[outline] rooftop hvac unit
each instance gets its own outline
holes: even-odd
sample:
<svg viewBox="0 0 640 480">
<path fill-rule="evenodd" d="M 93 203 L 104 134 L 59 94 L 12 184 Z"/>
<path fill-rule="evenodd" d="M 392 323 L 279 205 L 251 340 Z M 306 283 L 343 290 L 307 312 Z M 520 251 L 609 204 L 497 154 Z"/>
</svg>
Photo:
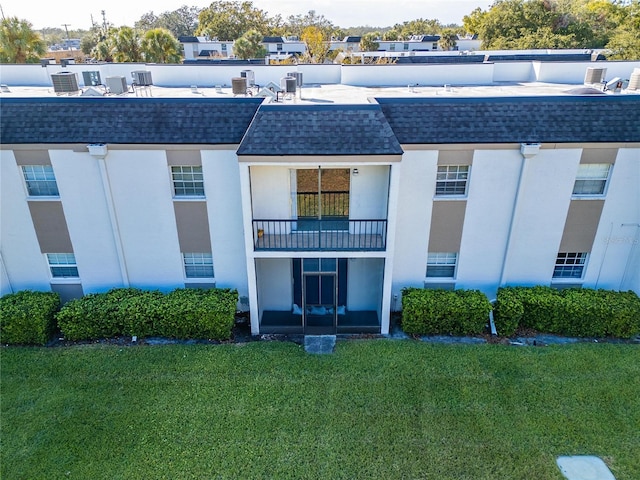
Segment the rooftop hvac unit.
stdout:
<svg viewBox="0 0 640 480">
<path fill-rule="evenodd" d="M 630 77 L 629 82 L 627 89 L 637 91 L 635 90 L 640 90 L 640 68 L 636 68 L 633 72 Z"/>
<path fill-rule="evenodd" d="M 106 85 L 111 94 L 122 94 L 128 91 L 127 83 L 126 82 L 125 77 L 121 76 L 111 76 L 106 78 Z"/>
<path fill-rule="evenodd" d="M 280 85 L 282 89 L 285 93 L 296 93 L 296 78 L 294 77 L 286 76 L 288 77 L 283 77 L 281 80 L 281 85 Z"/>
<path fill-rule="evenodd" d="M 63 68 L 69 66 L 67 65 L 75 64 L 75 60 L 72 58 L 62 58 L 60 61 L 60 63 Z"/>
<path fill-rule="evenodd" d="M 41 59 L 40 62 L 42 67 L 45 67 L 49 65 L 54 64 L 56 63 L 54 58 L 43 58 L 45 59 Z"/>
<path fill-rule="evenodd" d="M 83 77 L 83 81 L 85 86 L 96 86 L 101 85 L 101 79 L 99 71 L 83 71 L 82 73 Z"/>
<path fill-rule="evenodd" d="M 233 95 L 246 95 L 247 91 L 247 77 L 233 77 L 232 80 L 232 91 Z"/>
<path fill-rule="evenodd" d="M 68 72 L 59 72 L 61 73 L 52 74 L 51 77 L 55 93 L 75 93 L 79 91 L 77 75 L 76 73 Z"/>
<path fill-rule="evenodd" d="M 607 68 L 600 68 L 588 67 L 586 70 L 586 74 L 584 80 L 584 84 L 599 84 L 603 82 L 606 74 Z"/>
<path fill-rule="evenodd" d="M 150 71 L 132 71 L 131 74 L 135 85 L 140 86 L 149 86 L 153 85 L 152 77 Z"/>
<path fill-rule="evenodd" d="M 301 72 L 289 72 L 286 74 L 288 77 L 292 77 L 296 78 L 296 87 L 301 88 L 303 84 L 303 73 Z"/>
<path fill-rule="evenodd" d="M 254 71 L 250 70 L 244 70 L 242 71 L 241 72 L 241 76 L 242 78 L 246 78 L 247 84 L 250 87 L 255 86 L 255 75 Z"/>
</svg>

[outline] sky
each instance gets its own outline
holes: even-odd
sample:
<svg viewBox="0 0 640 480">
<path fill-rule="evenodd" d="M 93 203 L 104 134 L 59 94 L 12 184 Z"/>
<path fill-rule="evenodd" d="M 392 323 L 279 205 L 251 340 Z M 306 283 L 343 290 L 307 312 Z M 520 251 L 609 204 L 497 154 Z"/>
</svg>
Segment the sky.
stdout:
<svg viewBox="0 0 640 480">
<path fill-rule="evenodd" d="M 317 14 L 322 15 L 335 25 L 343 28 L 368 25 L 378 27 L 389 26 L 418 18 L 437 19 L 444 24 L 453 23 L 462 24 L 462 17 L 478 7 L 486 10 L 493 2 L 484 0 L 314 0 L 303 4 L 297 0 L 253 0 L 253 6 L 267 12 L 270 17 L 280 14 L 285 20 L 288 16 L 305 14 L 310 10 L 315 10 Z M 5 17 L 13 16 L 29 21 L 35 30 L 47 27 L 56 27 L 63 28 L 63 24 L 69 24 L 68 28 L 88 30 L 91 26 L 92 17 L 97 24 L 102 22 L 102 12 L 104 8 L 107 21 L 117 27 L 125 25 L 132 26 L 143 14 L 152 11 L 156 14 L 175 10 L 185 5 L 203 8 L 211 4 L 211 0 L 110 0 L 106 2 L 69 0 L 60 2 L 53 2 L 49 0 L 0 0 L 0 4 Z"/>
</svg>

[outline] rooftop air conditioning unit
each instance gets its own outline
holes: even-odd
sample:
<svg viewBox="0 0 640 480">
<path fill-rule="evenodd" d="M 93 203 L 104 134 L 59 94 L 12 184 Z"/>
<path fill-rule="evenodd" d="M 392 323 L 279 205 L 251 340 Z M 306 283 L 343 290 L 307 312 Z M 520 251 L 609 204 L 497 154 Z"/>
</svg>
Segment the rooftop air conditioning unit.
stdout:
<svg viewBox="0 0 640 480">
<path fill-rule="evenodd" d="M 246 95 L 247 91 L 247 77 L 233 77 L 232 80 L 232 91 L 233 95 Z"/>
<path fill-rule="evenodd" d="M 640 68 L 635 68 L 630 77 L 627 89 L 637 91 L 635 90 L 640 90 Z"/>
<path fill-rule="evenodd" d="M 111 76 L 106 78 L 106 85 L 111 94 L 122 94 L 128 91 L 128 89 L 125 77 L 121 76 Z"/>
<path fill-rule="evenodd" d="M 60 63 L 63 68 L 69 66 L 67 65 L 75 64 L 75 60 L 72 58 L 62 58 L 60 61 Z"/>
<path fill-rule="evenodd" d="M 604 80 L 607 68 L 603 68 L 587 67 L 586 72 L 584 80 L 584 84 L 601 84 Z"/>
<path fill-rule="evenodd" d="M 42 67 L 45 67 L 49 65 L 54 64 L 56 63 L 54 58 L 43 58 L 45 59 L 41 59 L 40 62 Z"/>
<path fill-rule="evenodd" d="M 241 77 L 246 78 L 247 84 L 250 87 L 255 86 L 255 75 L 254 71 L 250 70 L 245 70 L 241 71 Z"/>
<path fill-rule="evenodd" d="M 282 89 L 285 93 L 296 93 L 296 78 L 294 77 L 286 76 L 281 79 L 281 85 L 280 85 Z"/>
<path fill-rule="evenodd" d="M 289 72 L 285 75 L 287 75 L 287 77 L 292 77 L 296 78 L 296 87 L 301 88 L 303 84 L 303 73 L 301 72 Z"/>
<path fill-rule="evenodd" d="M 153 85 L 152 77 L 150 71 L 134 71 L 130 73 L 136 86 L 149 86 Z"/>
<path fill-rule="evenodd" d="M 52 74 L 51 77 L 55 93 L 75 93 L 79 91 L 77 75 L 76 73 L 68 72 L 59 72 L 61 73 Z"/>
<path fill-rule="evenodd" d="M 83 77 L 84 85 L 88 87 L 91 86 L 96 86 L 101 85 L 101 79 L 99 71 L 83 71 L 82 73 Z"/>
</svg>

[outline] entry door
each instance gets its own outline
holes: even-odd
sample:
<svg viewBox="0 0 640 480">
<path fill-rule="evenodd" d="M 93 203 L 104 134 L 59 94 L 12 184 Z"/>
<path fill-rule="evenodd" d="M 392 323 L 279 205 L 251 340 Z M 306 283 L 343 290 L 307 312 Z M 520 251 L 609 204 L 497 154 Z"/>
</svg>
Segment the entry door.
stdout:
<svg viewBox="0 0 640 480">
<path fill-rule="evenodd" d="M 335 334 L 337 326 L 336 322 L 337 316 L 337 275 L 334 273 L 305 273 L 303 285 L 303 308 L 304 330 L 304 334 Z"/>
</svg>

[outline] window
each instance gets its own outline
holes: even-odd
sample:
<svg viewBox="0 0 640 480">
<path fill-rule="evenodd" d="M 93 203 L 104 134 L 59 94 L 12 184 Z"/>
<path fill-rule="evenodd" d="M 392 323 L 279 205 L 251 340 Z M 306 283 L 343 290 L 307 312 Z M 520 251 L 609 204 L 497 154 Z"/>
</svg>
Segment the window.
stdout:
<svg viewBox="0 0 640 480">
<path fill-rule="evenodd" d="M 390 51 L 395 51 L 396 49 L 396 44 L 394 43 L 390 43 L 389 47 Z"/>
<path fill-rule="evenodd" d="M 444 278 L 453 278 L 455 275 L 455 271 L 457 260 L 457 253 L 443 253 L 440 252 L 436 253 L 428 253 L 426 277 L 430 278 L 437 277 Z"/>
<path fill-rule="evenodd" d="M 283 49 L 283 44 L 281 43 L 277 43 L 276 46 L 278 52 L 282 51 Z"/>
<path fill-rule="evenodd" d="M 437 50 L 438 48 L 438 44 L 439 43 L 435 42 L 433 43 L 432 44 L 432 50 Z"/>
<path fill-rule="evenodd" d="M 403 49 L 404 51 L 408 51 L 409 49 L 409 45 L 408 43 L 404 43 L 403 45 Z"/>
<path fill-rule="evenodd" d="M 48 253 L 46 255 L 51 274 L 53 278 L 78 278 L 79 276 L 75 256 L 73 253 Z"/>
<path fill-rule="evenodd" d="M 226 52 L 227 50 L 227 44 L 223 43 L 221 45 L 221 50 L 222 52 Z"/>
<path fill-rule="evenodd" d="M 574 186 L 573 193 L 575 195 L 602 195 L 605 193 L 605 189 L 609 174 L 611 165 L 609 164 L 581 164 L 579 167 Z"/>
<path fill-rule="evenodd" d="M 201 166 L 172 166 L 171 169 L 174 188 L 175 197 L 194 196 L 204 197 L 204 188 L 202 168 Z"/>
<path fill-rule="evenodd" d="M 28 166 L 22 166 L 23 173 L 25 180 L 29 196 L 58 196 L 59 193 L 52 165 L 30 165 Z"/>
<path fill-rule="evenodd" d="M 210 253 L 183 253 L 183 258 L 186 278 L 214 278 L 214 274 L 212 254 Z"/>
<path fill-rule="evenodd" d="M 465 195 L 469 173 L 469 165 L 445 165 L 443 166 L 438 166 L 436 188 L 436 195 Z"/>
<path fill-rule="evenodd" d="M 553 274 L 553 278 L 559 278 L 578 279 L 582 278 L 588 254 L 583 252 L 584 253 L 558 253 Z"/>
</svg>

